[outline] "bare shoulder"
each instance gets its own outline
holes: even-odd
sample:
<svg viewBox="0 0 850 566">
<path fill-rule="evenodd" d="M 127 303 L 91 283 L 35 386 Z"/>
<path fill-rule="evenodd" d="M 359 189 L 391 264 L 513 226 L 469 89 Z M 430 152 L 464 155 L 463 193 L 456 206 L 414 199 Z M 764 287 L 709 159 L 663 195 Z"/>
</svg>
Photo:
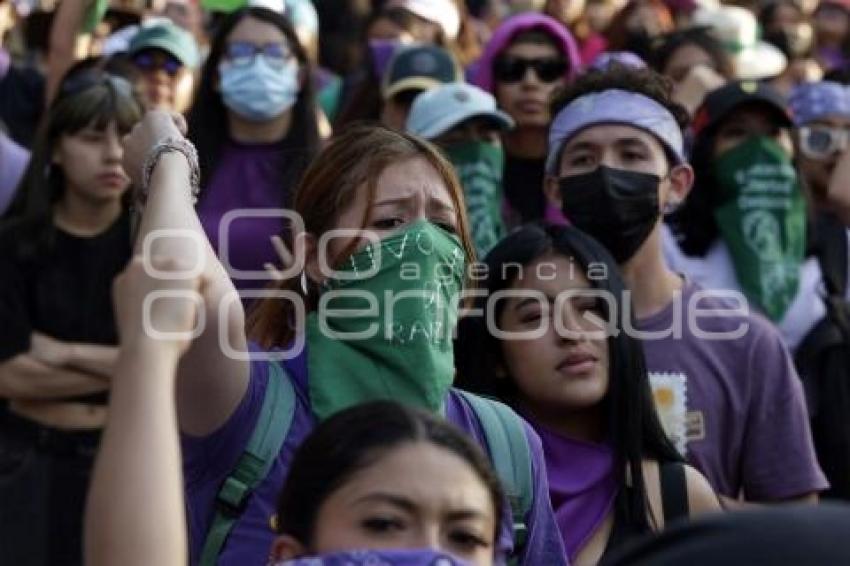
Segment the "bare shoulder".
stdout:
<svg viewBox="0 0 850 566">
<path fill-rule="evenodd" d="M 684 464 L 684 468 L 688 499 L 689 515 L 693 517 L 708 513 L 717 512 L 722 510 L 719 500 L 707 479 L 697 470 L 691 466 Z M 664 527 L 663 504 L 663 498 L 661 488 L 659 462 L 645 458 L 642 463 L 642 467 L 651 520 L 658 531 Z"/>
<path fill-rule="evenodd" d="M 654 525 L 656 531 L 664 528 L 664 522 L 659 466 L 657 460 L 647 459 L 642 459 L 642 472 L 647 499 L 650 524 Z"/>
<path fill-rule="evenodd" d="M 706 478 L 697 470 L 689 465 L 685 465 L 685 475 L 686 479 L 690 513 L 692 517 L 707 513 L 717 512 L 722 510 L 718 497 Z"/>
</svg>

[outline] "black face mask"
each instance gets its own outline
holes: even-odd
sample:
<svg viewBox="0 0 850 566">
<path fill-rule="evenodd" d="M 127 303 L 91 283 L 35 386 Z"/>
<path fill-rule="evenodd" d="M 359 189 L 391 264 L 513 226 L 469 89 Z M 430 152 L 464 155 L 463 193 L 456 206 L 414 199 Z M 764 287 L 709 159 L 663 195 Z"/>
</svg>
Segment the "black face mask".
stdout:
<svg viewBox="0 0 850 566">
<path fill-rule="evenodd" d="M 622 264 L 630 259 L 651 233 L 660 215 L 658 191 L 661 178 L 655 175 L 601 166 L 590 173 L 559 178 L 559 187 L 562 198 L 562 211 L 574 226 L 592 236 L 605 246 L 617 262 Z"/>
</svg>

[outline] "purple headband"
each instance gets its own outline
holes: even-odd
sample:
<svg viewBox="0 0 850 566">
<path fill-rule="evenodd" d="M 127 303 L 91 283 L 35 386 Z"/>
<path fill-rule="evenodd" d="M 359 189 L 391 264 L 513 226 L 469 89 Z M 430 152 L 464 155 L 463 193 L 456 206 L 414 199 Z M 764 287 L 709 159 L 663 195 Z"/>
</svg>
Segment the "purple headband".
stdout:
<svg viewBox="0 0 850 566">
<path fill-rule="evenodd" d="M 648 67 L 642 58 L 634 53 L 627 51 L 620 51 L 616 52 L 603 52 L 596 58 L 590 66 L 591 70 L 598 70 L 602 71 L 606 70 L 615 63 L 624 66 L 637 69 L 642 69 Z"/>
<path fill-rule="evenodd" d="M 813 83 L 804 83 L 793 90 L 789 98 L 789 103 L 796 126 L 802 126 L 828 115 L 836 115 L 850 118 L 850 87 L 835 82 L 824 81 Z"/>
<path fill-rule="evenodd" d="M 654 135 L 669 151 L 678 163 L 685 163 L 683 135 L 678 123 L 673 115 L 659 103 L 642 94 L 616 89 L 612 89 L 581 96 L 562 109 L 555 118 L 550 128 L 546 172 L 551 173 L 555 170 L 557 161 L 565 143 L 576 134 L 588 127 L 603 124 L 620 124 L 638 128 Z"/>
</svg>

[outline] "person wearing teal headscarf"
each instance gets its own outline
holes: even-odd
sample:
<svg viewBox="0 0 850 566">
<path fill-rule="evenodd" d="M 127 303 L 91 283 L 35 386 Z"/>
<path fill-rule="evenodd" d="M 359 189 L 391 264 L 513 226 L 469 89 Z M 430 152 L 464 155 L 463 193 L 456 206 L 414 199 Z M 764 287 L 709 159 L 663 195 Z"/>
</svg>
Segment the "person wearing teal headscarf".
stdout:
<svg viewBox="0 0 850 566">
<path fill-rule="evenodd" d="M 674 267 L 708 288 L 739 290 L 749 299 L 750 304 L 778 326 L 792 351 L 823 313 L 815 288 L 821 275 L 815 261 L 806 259 L 807 204 L 799 174 L 795 166 L 791 115 L 784 98 L 768 86 L 750 81 L 731 82 L 709 94 L 695 116 L 693 126 L 695 136 L 691 159 L 696 175 L 695 187 L 685 203 L 671 218 L 673 229 L 678 236 L 678 246 L 672 242 L 666 247 Z"/>
<path fill-rule="evenodd" d="M 493 96 L 477 87 L 461 83 L 449 83 L 424 92 L 414 100 L 407 122 L 407 131 L 425 138 L 439 146 L 455 167 L 463 186 L 477 257 L 484 257 L 507 232 L 502 215 L 503 207 L 502 175 L 504 166 L 504 154 L 499 134 L 514 127 L 513 119 L 497 107 Z"/>
</svg>

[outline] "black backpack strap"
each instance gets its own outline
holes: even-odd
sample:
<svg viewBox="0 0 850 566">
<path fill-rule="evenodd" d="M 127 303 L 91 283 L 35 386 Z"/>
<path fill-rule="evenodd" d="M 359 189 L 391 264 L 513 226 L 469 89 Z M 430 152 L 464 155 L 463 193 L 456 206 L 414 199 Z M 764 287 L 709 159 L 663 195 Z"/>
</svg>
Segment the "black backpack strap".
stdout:
<svg viewBox="0 0 850 566">
<path fill-rule="evenodd" d="M 848 278 L 848 240 L 847 227 L 834 216 L 822 214 L 817 217 L 815 235 L 817 239 L 815 250 L 819 263 L 828 295 L 844 297 L 847 288 Z"/>
<path fill-rule="evenodd" d="M 660 487 L 665 527 L 677 519 L 689 517 L 689 505 L 685 467 L 682 462 L 665 462 L 659 464 Z"/>
</svg>

